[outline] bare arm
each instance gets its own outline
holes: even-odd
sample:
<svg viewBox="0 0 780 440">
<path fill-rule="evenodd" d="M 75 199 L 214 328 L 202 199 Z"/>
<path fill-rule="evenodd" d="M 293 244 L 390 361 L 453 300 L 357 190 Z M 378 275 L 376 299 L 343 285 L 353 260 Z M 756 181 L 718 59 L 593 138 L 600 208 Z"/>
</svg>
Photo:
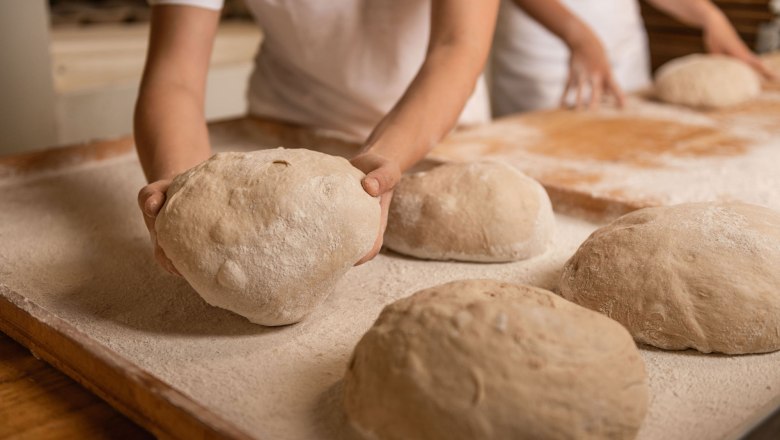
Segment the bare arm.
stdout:
<svg viewBox="0 0 780 440">
<path fill-rule="evenodd" d="M 774 74 L 770 71 L 760 58 L 755 55 L 740 38 L 736 31 L 722 11 L 709 0 L 647 0 L 654 6 L 684 23 L 690 26 L 703 29 L 705 47 L 711 53 L 727 55 L 739 59 L 752 67 L 767 78 L 774 78 Z"/>
<path fill-rule="evenodd" d="M 401 98 L 375 128 L 364 146 L 363 152 L 375 154 L 392 161 L 403 171 L 417 162 L 454 127 L 461 112 L 473 91 L 487 59 L 498 5 L 498 0 L 483 0 L 476 2 L 469 0 L 433 0 L 431 32 L 425 61 Z"/>
<path fill-rule="evenodd" d="M 210 56 L 219 18 L 219 12 L 188 6 L 162 5 L 153 7 L 149 48 L 135 113 L 135 137 L 139 156 L 148 182 L 171 178 L 209 157 L 210 149 L 204 113 L 205 86 Z"/>
<path fill-rule="evenodd" d="M 586 103 L 583 96 L 585 89 L 589 88 L 591 93 L 588 105 L 591 108 L 598 108 L 602 94 L 613 95 L 619 106 L 623 106 L 625 96 L 614 78 L 607 54 L 599 38 L 588 25 L 557 0 L 514 0 L 515 4 L 565 43 L 570 50 L 569 76 L 561 97 L 561 105 L 565 105 L 570 92 L 575 91 L 575 103 L 578 108 Z"/>
<path fill-rule="evenodd" d="M 702 28 L 717 15 L 722 15 L 721 11 L 713 4 L 708 0 L 648 0 L 652 5 L 686 24 L 693 27 Z"/>
<path fill-rule="evenodd" d="M 211 52 L 219 18 L 219 12 L 189 6 L 161 5 L 152 7 L 151 32 L 147 59 L 135 112 L 134 131 L 137 150 L 148 184 L 139 192 L 138 201 L 153 242 L 156 258 L 170 273 L 176 273 L 176 269 L 157 244 L 154 226 L 156 216 L 165 201 L 165 193 L 173 177 L 208 158 L 211 153 L 204 113 L 205 84 Z"/>
<path fill-rule="evenodd" d="M 498 7 L 498 0 L 433 0 L 431 14 L 431 32 L 425 61 L 404 94 L 392 109 L 376 126 L 360 153 L 352 161 L 353 165 L 367 173 L 362 186 L 372 196 L 382 196 L 383 225 L 374 248 L 361 262 L 373 257 L 379 250 L 387 212 L 393 188 L 400 179 L 400 173 L 418 162 L 456 125 L 458 117 L 472 93 L 487 60 Z"/>
</svg>

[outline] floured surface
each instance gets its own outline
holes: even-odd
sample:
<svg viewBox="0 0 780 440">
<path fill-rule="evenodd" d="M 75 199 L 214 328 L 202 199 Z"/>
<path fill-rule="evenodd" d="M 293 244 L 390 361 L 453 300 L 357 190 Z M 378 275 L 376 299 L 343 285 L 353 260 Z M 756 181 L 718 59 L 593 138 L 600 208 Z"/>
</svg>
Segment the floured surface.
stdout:
<svg viewBox="0 0 780 440">
<path fill-rule="evenodd" d="M 348 438 L 338 407 L 338 384 L 354 345 L 384 305 L 417 290 L 451 280 L 484 277 L 527 283 L 554 290 L 563 263 L 597 225 L 558 215 L 556 244 L 547 254 L 525 262 L 505 264 L 480 264 L 418 261 L 390 253 L 381 254 L 376 260 L 350 271 L 323 306 L 302 324 L 280 328 L 259 327 L 234 314 L 208 306 L 182 281 L 167 275 L 153 263 L 146 232 L 135 204 L 136 194 L 144 179 L 134 155 L 125 156 L 36 178 L 0 180 L 0 281 L 195 400 L 239 428 L 259 438 Z M 735 427 L 780 392 L 780 354 L 731 357 L 643 350 L 651 380 L 651 410 L 639 438 L 644 439 L 716 439 Z"/>
<path fill-rule="evenodd" d="M 635 207 L 665 205 L 698 201 L 743 201 L 780 209 L 780 92 L 765 91 L 756 101 L 726 110 L 707 112 L 697 112 L 685 108 L 660 104 L 633 96 L 623 112 L 607 109 L 596 112 L 555 111 L 531 113 L 504 119 L 496 123 L 454 134 L 434 150 L 433 157 L 445 160 L 470 160 L 491 157 L 509 161 L 550 189 L 561 189 L 593 198 L 604 198 Z"/>
</svg>

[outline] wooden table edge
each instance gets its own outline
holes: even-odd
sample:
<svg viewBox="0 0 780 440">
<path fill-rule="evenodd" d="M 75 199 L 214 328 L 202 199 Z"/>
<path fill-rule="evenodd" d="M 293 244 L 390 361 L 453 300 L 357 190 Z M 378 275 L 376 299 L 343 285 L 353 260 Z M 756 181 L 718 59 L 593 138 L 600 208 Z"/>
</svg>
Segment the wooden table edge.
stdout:
<svg viewBox="0 0 780 440">
<path fill-rule="evenodd" d="M 30 350 L 33 354 L 61 371 L 97 395 L 123 414 L 159 438 L 216 439 L 252 439 L 250 435 L 239 430 L 196 402 L 143 369 L 106 348 L 63 320 L 20 295 L 4 284 L 0 284 L 0 330 Z"/>
<path fill-rule="evenodd" d="M 129 135 L 113 139 L 95 141 L 86 143 L 54 147 L 23 153 L 19 153 L 0 156 L 0 179 L 27 175 L 40 172 L 57 170 L 90 162 L 113 158 L 134 151 L 134 138 Z"/>
</svg>

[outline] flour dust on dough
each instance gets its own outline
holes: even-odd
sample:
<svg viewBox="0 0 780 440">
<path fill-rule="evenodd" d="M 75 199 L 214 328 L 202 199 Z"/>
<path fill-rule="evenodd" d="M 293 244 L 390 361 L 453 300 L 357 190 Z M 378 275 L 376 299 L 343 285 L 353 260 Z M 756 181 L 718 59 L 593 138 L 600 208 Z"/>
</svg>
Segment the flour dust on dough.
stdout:
<svg viewBox="0 0 780 440">
<path fill-rule="evenodd" d="M 490 280 L 461 280 L 426 289 L 386 306 L 374 324 L 357 344 L 344 379 L 343 404 L 350 422 L 365 438 L 386 440 L 417 439 L 633 439 L 647 411 L 648 387 L 644 365 L 634 341 L 621 325 L 611 319 L 565 300 L 548 291 L 533 287 Z"/>
<path fill-rule="evenodd" d="M 666 207 L 646 208 L 626 215 L 593 233 L 566 264 L 561 278 L 560 291 L 563 297 L 613 318 L 625 325 L 637 341 L 664 349 L 679 350 L 691 348 L 707 353 L 712 352 L 735 354 L 769 352 L 780 348 L 780 213 L 760 206 L 738 203 L 693 203 Z"/>
<path fill-rule="evenodd" d="M 360 181 L 364 175 L 345 159 L 303 149 L 277 149 L 245 153 L 221 153 L 174 179 L 155 225 L 159 243 L 181 274 L 209 304 L 230 310 L 262 325 L 283 325 L 300 321 L 324 300 L 347 270 L 371 249 L 380 227 L 380 203 L 362 190 Z"/>
<path fill-rule="evenodd" d="M 550 244 L 554 230 L 554 217 L 549 198 L 540 184 L 509 165 L 497 162 L 443 164 L 431 170 L 404 176 L 395 190 L 388 217 L 388 222 L 383 244 L 396 252 L 424 259 L 488 262 L 502 262 L 526 259 L 543 253 Z"/>
<path fill-rule="evenodd" d="M 660 67 L 655 76 L 655 91 L 658 98 L 665 102 L 693 107 L 714 108 L 728 107 L 746 102 L 758 96 L 761 90 L 761 80 L 758 74 L 748 65 L 731 57 L 720 55 L 708 55 L 694 54 L 672 60 Z"/>
</svg>

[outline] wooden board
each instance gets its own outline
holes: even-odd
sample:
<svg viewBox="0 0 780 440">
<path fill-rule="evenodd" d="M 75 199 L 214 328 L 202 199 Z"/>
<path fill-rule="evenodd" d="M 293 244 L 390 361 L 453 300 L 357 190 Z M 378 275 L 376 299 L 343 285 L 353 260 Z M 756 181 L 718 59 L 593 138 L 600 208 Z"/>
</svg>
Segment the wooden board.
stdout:
<svg viewBox="0 0 780 440">
<path fill-rule="evenodd" d="M 22 295 L 4 287 L 0 289 L 0 329 L 28 347 L 39 356 L 80 382 L 137 422 L 161 437 L 192 438 L 250 438 L 247 434 L 136 365 L 129 362 L 52 313 L 26 300 Z M 304 146 L 321 145 L 328 151 L 354 151 L 356 143 L 290 125 L 248 119 L 215 124 L 212 132 L 234 133 L 235 139 L 226 143 L 261 145 L 269 138 L 289 146 Z M 109 158 L 128 152 L 133 142 L 128 138 L 115 141 L 0 159 L 2 175 L 9 178 L 42 170 L 60 170 L 97 160 Z M 617 160 L 646 164 L 650 159 L 643 156 L 626 155 L 617 148 L 608 148 L 599 153 L 602 160 Z M 552 116 L 530 115 L 521 118 L 540 118 L 537 124 L 558 132 L 561 124 L 573 124 L 553 111 Z M 632 209 L 631 201 L 604 198 L 604 206 L 585 207 L 591 211 L 622 209 Z M 571 199 L 558 197 L 559 203 L 576 205 L 582 193 L 575 184 L 567 186 L 565 179 L 558 182 L 559 192 L 569 191 L 578 196 Z M 709 140 L 714 135 L 709 132 L 692 131 L 686 126 L 673 133 Z M 465 132 L 454 135 L 445 145 L 455 145 L 475 133 Z M 502 134 L 486 145 L 500 146 L 508 138 Z M 525 122 L 518 124 L 512 119 L 499 123 L 523 129 Z M 566 142 L 561 142 L 558 155 L 570 155 Z M 723 142 L 723 150 L 730 154 L 733 148 L 729 142 Z M 699 143 L 693 142 L 687 150 L 698 151 Z M 573 141 L 582 136 L 571 136 L 568 140 Z M 649 145 L 648 155 L 654 151 Z M 548 182 L 548 188 L 555 187 Z"/>
<path fill-rule="evenodd" d="M 51 148 L 39 151 L 5 156 L 0 156 L 0 179 L 59 170 L 70 167 L 120 156 L 133 150 L 134 144 L 131 135 L 115 139 L 95 141 L 91 143 L 79 144 L 62 147 Z"/>
<path fill-rule="evenodd" d="M 159 438 L 216 439 L 220 438 L 243 439 L 250 438 L 193 401 L 138 367 L 111 352 L 88 336 L 79 332 L 51 313 L 26 300 L 0 283 L 0 330 L 28 348 L 38 357 L 49 363 L 89 389 L 134 421 L 149 430 Z"/>
<path fill-rule="evenodd" d="M 735 169 L 736 177 L 780 184 L 776 170 L 765 166 L 767 161 L 780 161 L 780 94 L 768 89 L 759 99 L 741 106 L 722 111 L 698 111 L 661 104 L 647 98 L 633 97 L 624 111 L 609 109 L 596 112 L 579 112 L 572 110 L 553 110 L 508 117 L 491 124 L 455 133 L 434 149 L 430 157 L 442 161 L 500 160 L 509 162 L 543 184 L 558 211 L 582 213 L 602 219 L 608 219 L 642 207 L 711 200 L 739 200 L 764 204 L 780 210 L 780 198 L 773 194 L 766 200 L 754 200 L 754 188 L 747 183 L 727 188 L 712 188 L 712 180 L 696 180 L 694 176 L 709 176 L 714 179 L 725 165 L 746 162 L 744 173 Z"/>
<path fill-rule="evenodd" d="M 0 332 L 0 439 L 14 439 L 71 438 L 75 439 L 152 440 L 152 435 L 120 414 L 104 401 L 42 360 L 37 359 L 24 347 Z"/>
</svg>

